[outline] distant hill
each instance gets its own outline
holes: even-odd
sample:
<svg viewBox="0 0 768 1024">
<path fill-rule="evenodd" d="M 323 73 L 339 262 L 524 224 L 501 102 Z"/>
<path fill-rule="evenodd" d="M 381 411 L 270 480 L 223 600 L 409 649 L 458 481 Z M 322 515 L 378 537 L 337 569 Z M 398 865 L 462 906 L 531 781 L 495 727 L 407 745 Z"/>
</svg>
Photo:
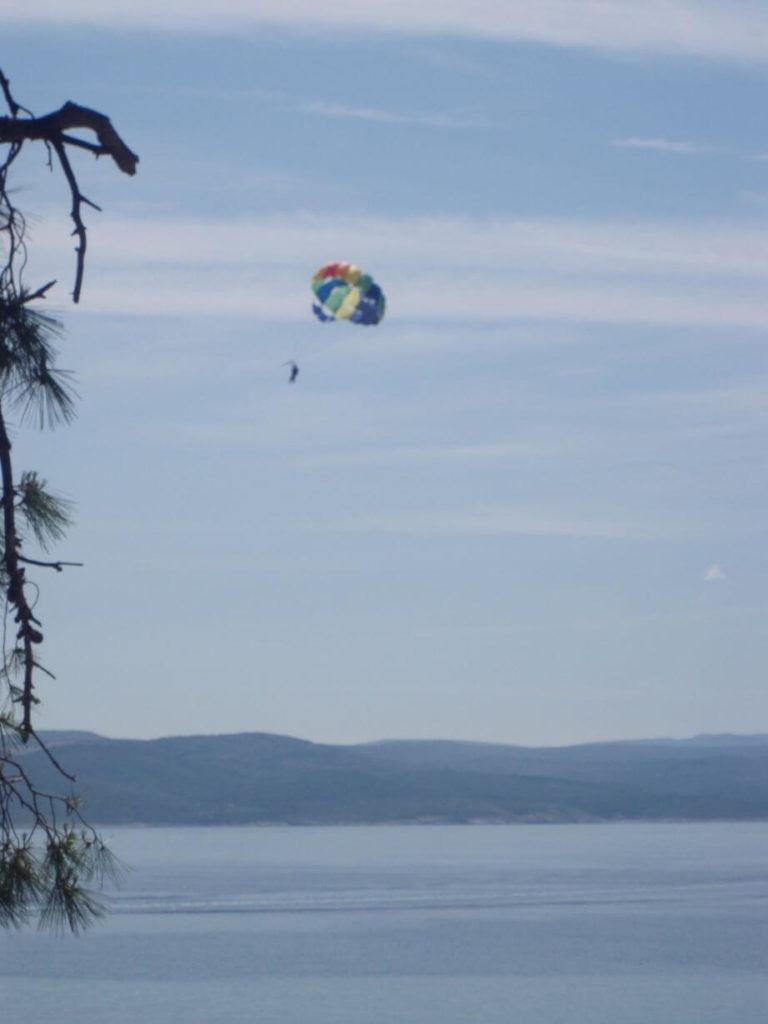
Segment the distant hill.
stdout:
<svg viewBox="0 0 768 1024">
<path fill-rule="evenodd" d="M 101 824 L 208 825 L 271 823 L 307 824 L 368 823 L 578 822 L 632 820 L 768 819 L 768 736 L 707 736 L 684 740 L 626 741 L 546 748 L 454 741 L 410 740 L 340 746 L 263 733 L 177 737 L 149 740 L 115 740 L 89 733 L 47 731 L 40 735 L 78 780 L 76 790 L 85 797 L 88 819 Z M 23 750 L 24 767 L 40 784 L 60 789 L 60 779 L 40 750 Z"/>
</svg>

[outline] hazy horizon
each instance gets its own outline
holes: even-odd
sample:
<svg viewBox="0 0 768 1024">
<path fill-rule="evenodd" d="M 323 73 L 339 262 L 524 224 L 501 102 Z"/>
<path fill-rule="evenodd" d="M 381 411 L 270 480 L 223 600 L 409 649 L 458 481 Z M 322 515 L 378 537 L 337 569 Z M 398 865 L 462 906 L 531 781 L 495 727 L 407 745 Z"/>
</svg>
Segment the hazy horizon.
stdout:
<svg viewBox="0 0 768 1024">
<path fill-rule="evenodd" d="M 640 737 L 618 737 L 596 740 L 585 739 L 575 743 L 553 744 L 531 744 L 485 739 L 479 740 L 461 736 L 382 736 L 360 740 L 351 739 L 336 743 L 316 739 L 312 737 L 294 734 L 269 732 L 257 729 L 235 730 L 220 732 L 202 732 L 163 734 L 143 736 L 107 734 L 90 729 L 78 728 L 45 728 L 40 730 L 43 740 L 48 733 L 82 734 L 86 736 L 96 736 L 101 739 L 147 742 L 167 739 L 210 738 L 224 738 L 228 736 L 251 735 L 263 735 L 320 745 L 337 746 L 354 746 L 393 743 L 445 743 L 527 747 L 542 749 L 569 746 L 581 746 L 603 744 L 683 743 L 701 741 L 732 740 L 739 741 L 768 739 L 768 733 L 755 732 L 751 733 L 700 733 L 683 736 L 660 735 Z"/>
</svg>

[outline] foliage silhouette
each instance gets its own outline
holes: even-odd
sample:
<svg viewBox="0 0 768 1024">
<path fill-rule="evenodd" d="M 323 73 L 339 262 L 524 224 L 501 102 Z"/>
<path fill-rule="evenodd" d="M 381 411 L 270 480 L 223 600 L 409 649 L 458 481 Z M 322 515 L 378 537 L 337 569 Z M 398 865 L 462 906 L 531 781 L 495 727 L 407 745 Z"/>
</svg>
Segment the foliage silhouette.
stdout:
<svg viewBox="0 0 768 1024">
<path fill-rule="evenodd" d="M 20 926 L 36 914 L 40 926 L 76 932 L 88 925 L 102 910 L 91 889 L 116 872 L 115 860 L 99 835 L 82 815 L 78 798 L 69 791 L 76 778 L 65 770 L 34 728 L 34 712 L 39 700 L 36 691 L 39 674 L 53 676 L 38 657 L 44 634 L 36 610 L 39 586 L 27 575 L 30 569 L 60 571 L 80 563 L 48 560 L 28 554 L 31 543 L 43 554 L 64 536 L 71 521 L 71 504 L 54 494 L 35 471 L 14 472 L 11 437 L 18 425 L 32 420 L 41 428 L 69 423 L 75 414 L 75 396 L 69 374 L 55 366 L 62 325 L 39 308 L 56 281 L 29 290 L 23 279 L 27 263 L 26 220 L 15 202 L 10 180 L 17 158 L 26 144 L 43 143 L 51 166 L 55 158 L 69 188 L 72 202 L 70 213 L 76 240 L 73 302 L 79 302 L 84 278 L 87 232 L 82 213 L 84 206 L 99 208 L 82 194 L 69 156 L 73 148 L 111 157 L 122 172 L 134 175 L 138 158 L 129 150 L 103 113 L 70 102 L 39 119 L 15 100 L 8 80 L 0 69 L 0 92 L 10 113 L 0 119 L 0 519 L 0 591 L 4 596 L 3 641 L 0 657 L 0 926 Z M 42 790 L 28 772 L 27 743 L 42 750 L 60 785 Z M 73 130 L 91 132 L 96 140 L 71 134 Z"/>
</svg>

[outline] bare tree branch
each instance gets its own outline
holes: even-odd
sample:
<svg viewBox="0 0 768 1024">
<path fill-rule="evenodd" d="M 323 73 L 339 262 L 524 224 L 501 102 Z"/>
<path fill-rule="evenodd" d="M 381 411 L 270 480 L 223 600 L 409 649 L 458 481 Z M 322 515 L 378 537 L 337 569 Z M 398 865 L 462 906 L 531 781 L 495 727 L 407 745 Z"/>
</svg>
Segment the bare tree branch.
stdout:
<svg viewBox="0 0 768 1024">
<path fill-rule="evenodd" d="M 107 116 L 93 109 L 68 101 L 58 110 L 41 117 L 19 117 L 20 107 L 11 94 L 9 80 L 0 72 L 0 86 L 12 116 L 0 117 L 0 144 L 7 144 L 11 147 L 4 170 L 16 156 L 20 147 L 27 141 L 42 141 L 56 153 L 70 191 L 72 202 L 70 213 L 74 226 L 73 234 L 77 237 L 75 282 L 72 294 L 74 303 L 79 302 L 83 281 L 87 240 L 86 227 L 82 219 L 81 208 L 84 203 L 98 210 L 98 206 L 81 192 L 67 153 L 68 145 L 84 149 L 98 156 L 109 156 L 123 173 L 134 176 L 139 159 L 124 142 Z M 84 130 L 94 132 L 97 142 L 70 135 L 71 130 Z"/>
<path fill-rule="evenodd" d="M 11 93 L 10 88 L 10 82 L 0 69 L 0 84 L 4 97 L 13 117 L 17 117 L 20 111 L 26 113 L 31 117 L 33 116 L 31 112 L 17 103 Z"/>
<path fill-rule="evenodd" d="M 92 130 L 99 140 L 99 152 L 111 156 L 121 172 L 133 176 L 140 158 L 130 150 L 113 127 L 109 118 L 97 111 L 68 101 L 58 110 L 41 117 L 18 118 L 17 114 L 11 117 L 0 117 L 0 143 L 8 143 L 38 140 L 45 140 L 53 144 L 57 140 L 61 140 L 63 134 L 74 129 Z M 11 100 L 11 110 L 20 108 Z M 86 141 L 76 143 L 92 148 Z"/>
<path fill-rule="evenodd" d="M 19 561 L 28 564 L 35 565 L 41 567 L 52 568 L 58 572 L 62 571 L 63 567 L 82 567 L 84 563 L 80 562 L 62 561 L 42 561 L 19 555 L 18 557 Z"/>
</svg>

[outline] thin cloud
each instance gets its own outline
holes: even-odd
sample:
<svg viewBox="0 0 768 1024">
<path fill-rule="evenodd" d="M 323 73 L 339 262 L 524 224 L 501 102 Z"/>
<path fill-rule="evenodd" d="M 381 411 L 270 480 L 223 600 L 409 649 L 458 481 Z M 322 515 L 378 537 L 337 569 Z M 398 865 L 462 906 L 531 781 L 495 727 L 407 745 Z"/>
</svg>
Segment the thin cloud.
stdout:
<svg viewBox="0 0 768 1024">
<path fill-rule="evenodd" d="M 4 13 L 5 26 L 68 23 L 118 29 L 144 27 L 178 34 L 200 32 L 228 34 L 262 26 L 284 26 L 300 31 L 355 34 L 374 30 L 415 37 L 482 37 L 615 51 L 694 55 L 764 63 L 768 57 L 768 13 L 760 0 L 745 0 L 737 5 L 727 0 L 578 0 L 483 0 L 375 0 L 342 0 L 320 7 L 309 0 L 282 0 L 279 5 L 267 0 L 222 0 L 214 5 L 195 0 L 117 0 L 106 5 L 102 0 L 39 0 L 34 4 L 16 4 Z"/>
<path fill-rule="evenodd" d="M 678 155 L 691 156 L 705 156 L 723 152 L 720 148 L 711 145 L 686 141 L 677 141 L 664 138 L 651 138 L 632 137 L 624 139 L 617 139 L 612 142 L 613 147 L 652 150 Z"/>
<path fill-rule="evenodd" d="M 131 93 L 140 93 L 202 99 L 228 103 L 263 103 L 283 109 L 330 118 L 345 118 L 371 121 L 386 124 L 406 124 L 453 128 L 467 128 L 488 127 L 489 123 L 481 119 L 436 112 L 424 113 L 404 112 L 379 108 L 359 107 L 330 100 L 309 99 L 278 90 L 221 88 L 213 85 L 197 86 L 148 87 L 138 83 L 122 90 Z"/>
<path fill-rule="evenodd" d="M 398 124 L 458 128 L 485 126 L 485 122 L 436 113 L 430 114 L 410 114 L 374 108 L 360 108 L 332 102 L 313 101 L 298 106 L 304 112 L 325 117 L 358 119 L 387 124 Z"/>
<path fill-rule="evenodd" d="M 471 445 L 407 447 L 376 451 L 330 453 L 304 460 L 302 464 L 316 466 L 340 466 L 352 464 L 391 464 L 493 461 L 538 458 L 560 454 L 573 448 L 572 442 L 564 442 L 558 445 L 529 442 L 503 442 Z"/>
<path fill-rule="evenodd" d="M 588 514 L 568 515 L 541 510 L 507 507 L 489 507 L 452 513 L 440 512 L 381 515 L 357 518 L 344 524 L 344 528 L 351 531 L 432 535 L 513 535 L 535 537 L 555 537 L 612 540 L 658 540 L 675 535 L 676 531 L 667 524 L 646 523 L 618 517 L 610 520 Z"/>
<path fill-rule="evenodd" d="M 746 327 L 760 330 L 768 327 L 768 234 L 760 224 L 577 221 L 365 216 L 299 213 L 244 219 L 100 217 L 91 227 L 91 249 L 100 254 L 90 267 L 82 312 L 123 313 L 135 316 L 183 314 L 223 317 L 244 315 L 284 321 L 306 316 L 308 278 L 316 267 L 333 258 L 349 258 L 370 270 L 385 285 L 391 316 L 454 321 L 470 317 L 475 322 L 535 320 Z M 38 226 L 32 259 L 65 281 L 69 271 L 68 229 L 59 211 Z"/>
<path fill-rule="evenodd" d="M 132 264 L 138 261 L 193 266 L 237 265 L 255 261 L 258 253 L 268 251 L 271 266 L 286 266 L 337 250 L 357 253 L 357 260 L 393 261 L 441 267 L 451 266 L 487 279 L 489 268 L 501 264 L 513 270 L 544 271 L 554 266 L 560 271 L 603 274 L 690 277 L 726 275 L 765 280 L 768 275 L 768 235 L 763 225 L 752 222 L 742 225 L 725 222 L 650 222 L 646 221 L 437 217 L 384 217 L 300 212 L 251 218 L 158 217 L 144 220 L 103 215 L 90 228 L 103 256 Z M 36 244 L 43 248 L 60 240 L 60 211 L 50 211 L 36 233 Z"/>
<path fill-rule="evenodd" d="M 727 575 L 718 563 L 711 563 L 707 568 L 704 575 L 704 581 L 714 583 L 725 581 L 727 579 Z"/>
</svg>

